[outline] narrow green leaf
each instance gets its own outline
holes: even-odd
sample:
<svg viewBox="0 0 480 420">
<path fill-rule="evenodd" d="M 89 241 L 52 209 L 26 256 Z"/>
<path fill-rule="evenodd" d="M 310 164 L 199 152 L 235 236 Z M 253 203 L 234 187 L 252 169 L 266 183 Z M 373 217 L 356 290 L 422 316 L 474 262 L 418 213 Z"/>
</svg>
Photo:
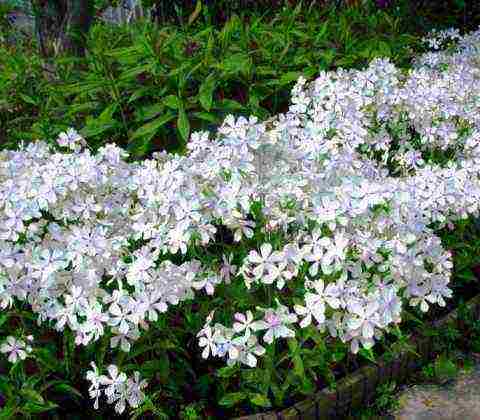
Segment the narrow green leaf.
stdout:
<svg viewBox="0 0 480 420">
<path fill-rule="evenodd" d="M 304 379 L 305 373 L 304 368 L 303 361 L 300 355 L 300 348 L 296 339 L 294 338 L 288 340 L 289 351 L 290 357 L 293 363 L 293 370 L 296 375 Z"/>
<path fill-rule="evenodd" d="M 113 114 L 114 114 L 117 108 L 117 103 L 112 103 L 102 111 L 98 118 L 98 121 L 102 123 L 108 123 L 112 122 L 113 118 Z"/>
<path fill-rule="evenodd" d="M 43 404 L 37 404 L 32 402 L 28 402 L 22 407 L 22 411 L 26 414 L 38 414 L 50 411 L 56 408 L 58 408 L 58 405 L 50 402 L 47 402 Z"/>
<path fill-rule="evenodd" d="M 147 378 L 151 378 L 158 374 L 162 380 L 167 380 L 170 374 L 170 362 L 167 354 L 163 352 L 163 354 L 159 356 L 154 360 L 150 360 L 143 363 L 140 368 L 143 375 Z"/>
<path fill-rule="evenodd" d="M 261 394 L 257 393 L 253 394 L 250 394 L 250 401 L 255 405 L 262 407 L 267 407 L 265 408 L 271 407 L 271 404 L 269 399 L 265 396 Z"/>
<path fill-rule="evenodd" d="M 316 32 L 315 43 L 316 43 L 320 42 L 324 37 L 327 31 L 328 27 L 328 21 L 325 21 L 321 26 L 317 33 Z"/>
<path fill-rule="evenodd" d="M 0 418 L 1 420 L 5 419 L 6 420 L 10 420 L 16 418 L 15 413 L 17 413 L 17 407 L 11 406 L 4 406 L 0 411 Z"/>
<path fill-rule="evenodd" d="M 216 375 L 217 376 L 221 378 L 228 378 L 234 375 L 238 370 L 237 366 L 226 366 L 217 370 Z"/>
<path fill-rule="evenodd" d="M 359 351 L 359 355 L 360 355 L 366 359 L 373 363 L 376 363 L 376 359 L 372 349 L 361 348 Z"/>
<path fill-rule="evenodd" d="M 138 121 L 144 121 L 149 120 L 155 117 L 164 111 L 165 107 L 163 103 L 158 103 L 146 106 L 145 106 L 138 109 L 135 114 L 135 120 Z"/>
<path fill-rule="evenodd" d="M 166 106 L 173 109 L 179 109 L 181 105 L 179 98 L 175 95 L 169 95 L 165 97 L 162 102 Z"/>
<path fill-rule="evenodd" d="M 177 124 L 178 130 L 182 139 L 186 142 L 187 142 L 189 137 L 190 131 L 190 124 L 188 118 L 184 109 L 180 108 L 178 115 Z"/>
<path fill-rule="evenodd" d="M 53 371 L 58 370 L 59 361 L 56 358 L 47 347 L 36 347 L 33 353 L 35 358 L 35 359 L 39 361 L 43 366 L 49 370 Z"/>
<path fill-rule="evenodd" d="M 81 135 L 86 138 L 96 136 L 118 125 L 114 121 L 106 123 L 100 123 L 92 118 L 87 118 L 86 126 L 79 131 Z"/>
<path fill-rule="evenodd" d="M 0 314 L 0 327 L 6 322 L 8 318 L 6 314 Z"/>
<path fill-rule="evenodd" d="M 151 87 L 149 86 L 147 87 L 143 87 L 135 90 L 130 97 L 127 102 L 128 103 L 134 102 L 136 100 L 146 95 L 151 92 Z"/>
<path fill-rule="evenodd" d="M 158 129 L 174 118 L 175 114 L 171 113 L 168 113 L 163 115 L 156 118 L 148 123 L 144 124 L 135 131 L 129 139 L 132 140 L 142 137 L 153 135 L 158 131 Z"/>
<path fill-rule="evenodd" d="M 202 106 L 206 111 L 210 111 L 212 106 L 213 96 L 213 92 L 215 88 L 215 79 L 213 74 L 210 74 L 204 81 L 201 85 L 199 91 L 199 99 Z"/>
<path fill-rule="evenodd" d="M 65 394 L 69 394 L 73 396 L 78 397 L 83 400 L 83 396 L 82 393 L 72 386 L 66 383 L 60 383 L 56 385 L 55 384 L 54 389 L 57 391 Z"/>
<path fill-rule="evenodd" d="M 232 392 L 234 393 L 229 393 L 225 395 L 220 399 L 219 404 L 224 406 L 231 407 L 247 398 L 247 394 L 246 393 L 240 392 Z"/>
<path fill-rule="evenodd" d="M 232 55 L 225 58 L 222 63 L 219 64 L 220 68 L 229 73 L 237 74 L 240 73 L 245 74 L 245 75 L 249 73 L 251 68 L 252 63 L 250 58 L 247 54 L 243 53 L 237 53 Z"/>
<path fill-rule="evenodd" d="M 213 124 L 218 123 L 218 118 L 214 113 L 204 112 L 196 112 L 192 114 L 195 117 L 202 120 L 207 121 Z"/>
<path fill-rule="evenodd" d="M 100 102 L 91 101 L 89 102 L 80 103 L 76 104 L 72 104 L 68 106 L 65 107 L 65 110 L 68 116 L 73 116 L 78 113 L 85 112 L 92 112 L 98 108 L 100 104 L 98 103 Z"/>
<path fill-rule="evenodd" d="M 20 390 L 20 394 L 27 399 L 27 401 L 36 403 L 37 404 L 42 404 L 45 402 L 42 396 L 36 391 L 32 389 L 24 389 Z"/>
<path fill-rule="evenodd" d="M 243 105 L 238 102 L 234 100 L 228 99 L 223 99 L 223 100 L 216 102 L 216 104 L 214 108 L 223 111 L 231 112 L 243 110 Z"/>
<path fill-rule="evenodd" d="M 202 2 L 201 0 L 197 0 L 195 9 L 188 19 L 188 25 L 190 25 L 196 20 L 200 13 L 202 9 Z"/>
<path fill-rule="evenodd" d="M 37 106 L 37 101 L 33 98 L 29 96 L 22 93 L 19 93 L 20 99 L 21 97 L 23 101 L 31 105 Z"/>
<path fill-rule="evenodd" d="M 296 71 L 291 71 L 293 72 L 288 72 L 282 75 L 279 81 L 279 84 L 283 86 L 297 80 L 301 75 L 303 73 Z"/>
</svg>

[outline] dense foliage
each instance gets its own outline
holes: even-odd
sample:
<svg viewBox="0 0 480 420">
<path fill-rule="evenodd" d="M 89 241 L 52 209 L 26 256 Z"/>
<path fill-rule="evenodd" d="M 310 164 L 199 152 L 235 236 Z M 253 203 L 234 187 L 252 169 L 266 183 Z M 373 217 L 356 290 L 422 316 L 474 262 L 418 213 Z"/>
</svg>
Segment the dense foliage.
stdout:
<svg viewBox="0 0 480 420">
<path fill-rule="evenodd" d="M 341 67 L 362 67 L 375 57 L 389 57 L 397 64 L 403 67 L 408 65 L 417 46 L 416 37 L 410 32 L 403 33 L 407 21 L 393 11 L 373 8 L 350 8 L 338 13 L 334 9 L 298 8 L 280 11 L 272 20 L 256 15 L 243 19 L 234 16 L 220 28 L 198 22 L 186 27 L 165 26 L 159 27 L 143 22 L 136 26 L 118 27 L 99 23 L 91 29 L 84 58 L 67 56 L 48 61 L 40 57 L 30 39 L 0 46 L 0 141 L 4 147 L 15 148 L 19 141 L 54 137 L 71 126 L 77 128 L 95 150 L 107 139 L 127 148 L 135 157 L 145 156 L 156 150 L 185 151 L 186 139 L 191 131 L 216 128 L 229 113 L 252 115 L 265 119 L 287 109 L 290 90 L 299 76 L 313 77 L 321 71 Z"/>
<path fill-rule="evenodd" d="M 282 406 L 335 380 L 333 368 L 349 352 L 373 356 L 372 347 L 386 334 L 396 330 L 409 306 L 425 312 L 451 298 L 452 256 L 437 235 L 470 216 L 477 216 L 480 193 L 480 64 L 478 60 L 480 31 L 461 37 L 457 31 L 436 32 L 425 43 L 436 51 L 417 57 L 411 70 L 403 70 L 386 59 L 374 59 L 366 69 L 323 72 L 311 83 L 301 76 L 293 88 L 289 110 L 267 121 L 228 115 L 214 135 L 206 131 L 192 133 L 185 156 L 159 153 L 148 160 L 130 163 L 124 150 L 110 143 L 93 152 L 74 129 L 61 134 L 56 146 L 40 141 L 0 153 L 0 299 L 4 332 L 1 384 L 6 416 L 67 410 L 89 395 L 96 410 L 171 415 L 227 416 Z M 61 331 L 63 335 L 49 334 L 49 329 Z"/>
</svg>

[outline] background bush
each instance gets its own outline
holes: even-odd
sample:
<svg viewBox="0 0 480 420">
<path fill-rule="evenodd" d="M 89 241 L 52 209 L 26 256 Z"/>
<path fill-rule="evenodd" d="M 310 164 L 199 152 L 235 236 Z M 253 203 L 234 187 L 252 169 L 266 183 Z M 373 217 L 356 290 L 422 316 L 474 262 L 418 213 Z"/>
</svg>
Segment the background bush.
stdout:
<svg viewBox="0 0 480 420">
<path fill-rule="evenodd" d="M 204 1 L 200 10 L 192 11 L 193 1 L 159 2 L 157 6 L 174 8 L 178 21 L 165 15 L 166 24 L 160 25 L 144 21 L 128 26 L 119 26 L 98 22 L 89 31 L 85 47 L 85 56 L 76 57 L 70 53 L 55 57 L 42 57 L 34 39 L 16 36 L 13 43 L 2 42 L 0 48 L 0 142 L 3 147 L 16 147 L 19 141 L 41 138 L 53 138 L 70 126 L 78 128 L 95 150 L 105 138 L 124 146 L 138 158 L 157 150 L 182 151 L 191 130 L 212 129 L 229 113 L 252 115 L 265 119 L 286 109 L 290 90 L 299 75 L 313 77 L 321 71 L 341 67 L 361 67 L 375 57 L 389 57 L 398 65 L 407 66 L 414 52 L 419 50 L 417 39 L 434 25 L 440 27 L 465 20 L 467 10 L 474 8 L 456 0 L 447 14 L 439 5 L 427 7 L 427 1 L 414 9 L 409 1 L 371 2 L 345 2 L 359 7 L 337 7 L 340 2 L 282 2 L 275 0 L 262 0 L 251 4 L 251 0 Z M 7 39 L 7 22 L 3 19 L 3 40 Z M 217 16 L 220 11 L 229 19 L 225 21 Z M 474 16 L 468 22 L 474 24 Z"/>
<path fill-rule="evenodd" d="M 210 129 L 230 113 L 258 116 L 263 119 L 286 109 L 289 91 L 300 74 L 311 77 L 323 70 L 339 67 L 358 67 L 379 56 L 391 57 L 398 65 L 407 65 L 417 47 L 417 35 L 405 31 L 405 23 L 398 11 L 378 9 L 373 3 L 368 7 L 343 9 L 340 14 L 335 8 L 318 8 L 314 3 L 309 7 L 296 7 L 279 11 L 271 20 L 256 14 L 240 17 L 234 15 L 220 28 L 200 21 L 180 27 L 172 25 L 160 26 L 146 22 L 119 27 L 99 22 L 91 28 L 87 41 L 85 58 L 67 55 L 51 59 L 41 58 L 33 41 L 0 46 L 0 65 L 3 70 L 0 75 L 0 139 L 5 147 L 15 147 L 19 141 L 53 137 L 70 126 L 80 129 L 94 149 L 100 145 L 100 138 L 108 139 L 128 148 L 134 155 L 140 157 L 156 150 L 182 151 L 191 130 Z"/>
</svg>

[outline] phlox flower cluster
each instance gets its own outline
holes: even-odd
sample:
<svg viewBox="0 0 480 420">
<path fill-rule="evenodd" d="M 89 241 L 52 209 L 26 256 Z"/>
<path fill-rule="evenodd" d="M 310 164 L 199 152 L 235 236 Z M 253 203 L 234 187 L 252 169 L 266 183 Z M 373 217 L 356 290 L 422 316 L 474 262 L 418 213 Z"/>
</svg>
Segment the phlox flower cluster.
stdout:
<svg viewBox="0 0 480 420">
<path fill-rule="evenodd" d="M 438 50 L 445 46 L 448 41 L 453 42 L 451 41 L 456 41 L 462 38 L 458 29 L 453 28 L 449 28 L 444 30 L 438 30 L 434 29 L 426 36 L 421 39 L 429 48 L 434 50 Z"/>
<path fill-rule="evenodd" d="M 102 375 L 94 362 L 91 362 L 91 370 L 87 371 L 86 378 L 90 383 L 89 392 L 90 398 L 94 399 L 94 408 L 98 410 L 99 404 L 99 399 L 103 394 L 107 399 L 108 404 L 114 404 L 115 411 L 120 414 L 124 412 L 128 403 L 130 407 L 135 408 L 139 406 L 146 396 L 143 391 L 147 385 L 146 380 L 141 380 L 139 372 L 135 372 L 133 376 L 129 377 L 124 373 L 119 371 L 116 365 L 109 365 L 107 369 L 108 375 Z"/>
<path fill-rule="evenodd" d="M 456 50 L 428 53 L 418 59 L 411 70 L 404 72 L 385 59 L 376 59 L 364 70 L 324 72 L 310 84 L 301 77 L 293 90 L 289 111 L 263 123 L 254 118 L 228 116 L 215 135 L 205 132 L 193 133 L 185 156 L 160 153 L 142 162 L 128 162 L 126 152 L 111 143 L 92 153 L 73 129 L 59 137 L 60 152 L 41 141 L 0 153 L 0 309 L 8 308 L 16 299 L 28 302 L 41 321 L 51 321 L 60 332 L 67 327 L 74 332 L 76 345 L 88 345 L 108 333 L 111 347 L 127 353 L 137 338 L 173 306 L 203 294 L 209 297 L 230 284 L 243 284 L 252 301 L 251 308 L 213 308 L 202 330 L 196 333 L 203 358 L 222 357 L 229 363 L 255 367 L 269 344 L 293 337 L 299 328 L 315 328 L 350 345 L 353 352 L 372 347 L 376 339 L 401 320 L 403 305 L 417 306 L 424 311 L 450 297 L 451 259 L 434 230 L 460 218 L 477 215 L 480 195 L 480 30 L 460 38 Z M 109 380 L 89 372 L 92 399 L 100 395 L 101 385 L 109 402 L 123 412 L 130 394 L 127 377 L 111 366 Z M 232 311 L 229 326 L 214 321 L 217 311 Z M 260 302 L 253 299 L 257 290 L 269 289 L 272 299 Z M 231 232 L 231 244 L 221 244 L 219 230 Z M 220 252 L 212 257 L 209 251 L 213 245 Z"/>
</svg>

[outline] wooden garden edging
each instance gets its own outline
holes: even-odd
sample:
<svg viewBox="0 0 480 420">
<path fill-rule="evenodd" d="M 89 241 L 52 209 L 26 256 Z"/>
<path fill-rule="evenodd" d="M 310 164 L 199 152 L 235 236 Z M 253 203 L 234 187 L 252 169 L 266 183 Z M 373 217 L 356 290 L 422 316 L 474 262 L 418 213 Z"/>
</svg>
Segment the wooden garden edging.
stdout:
<svg viewBox="0 0 480 420">
<path fill-rule="evenodd" d="M 392 380 L 400 383 L 421 366 L 421 362 L 429 360 L 433 354 L 433 346 L 435 337 L 427 336 L 418 333 L 412 335 L 409 340 L 409 344 L 414 352 L 408 352 L 404 351 L 397 353 L 395 357 L 386 359 L 381 356 L 375 365 L 367 365 L 341 379 L 337 383 L 336 390 L 332 391 L 326 388 L 291 407 L 278 412 L 271 412 L 241 417 L 235 420 L 309 420 L 340 419 L 348 415 L 351 411 L 360 409 L 373 400 L 377 386 Z M 444 317 L 429 324 L 436 329 L 446 326 L 450 323 L 457 323 L 458 313 L 456 309 Z M 477 316 L 480 314 L 480 294 L 466 303 L 466 309 Z"/>
</svg>

